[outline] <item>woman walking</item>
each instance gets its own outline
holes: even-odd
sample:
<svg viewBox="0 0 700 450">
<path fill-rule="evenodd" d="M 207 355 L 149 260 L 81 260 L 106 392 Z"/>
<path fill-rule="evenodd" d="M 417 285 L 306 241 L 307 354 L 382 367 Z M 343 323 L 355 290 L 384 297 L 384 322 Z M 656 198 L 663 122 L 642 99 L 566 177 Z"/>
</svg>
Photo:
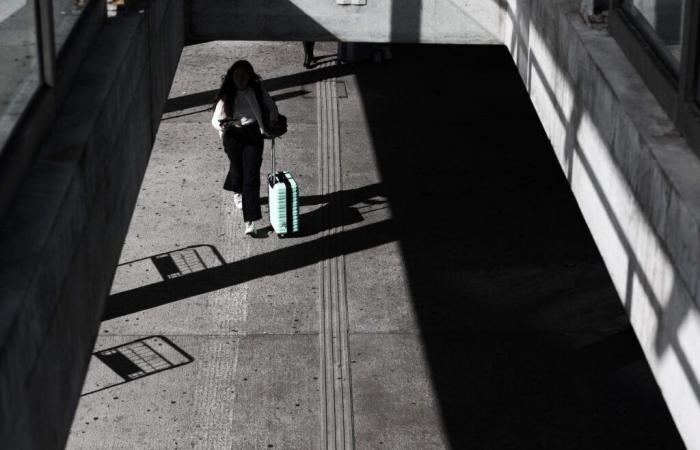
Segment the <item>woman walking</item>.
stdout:
<svg viewBox="0 0 700 450">
<path fill-rule="evenodd" d="M 230 160 L 230 167 L 223 186 L 225 190 L 232 191 L 236 208 L 242 209 L 246 235 L 255 236 L 255 221 L 262 218 L 260 199 L 260 172 L 264 144 L 263 137 L 271 135 L 267 129 L 278 120 L 278 110 L 275 103 L 261 84 L 261 77 L 256 74 L 251 64 L 244 60 L 239 60 L 230 67 L 223 79 L 222 85 L 216 98 L 217 102 L 211 124 L 218 130 L 223 141 L 225 152 Z"/>
</svg>

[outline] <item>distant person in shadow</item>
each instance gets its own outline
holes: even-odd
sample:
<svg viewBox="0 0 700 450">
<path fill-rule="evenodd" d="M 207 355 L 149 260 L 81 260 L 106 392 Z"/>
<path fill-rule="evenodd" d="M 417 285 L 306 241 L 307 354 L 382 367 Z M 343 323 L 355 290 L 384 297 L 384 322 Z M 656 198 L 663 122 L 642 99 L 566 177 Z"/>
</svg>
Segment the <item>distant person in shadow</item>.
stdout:
<svg viewBox="0 0 700 450">
<path fill-rule="evenodd" d="M 315 61 L 314 52 L 315 41 L 303 41 L 304 55 L 304 62 L 303 64 L 305 68 L 310 69 Z"/>
<path fill-rule="evenodd" d="M 304 65 L 308 70 L 314 66 L 314 62 L 316 62 L 316 58 L 314 55 L 314 46 L 316 45 L 316 41 L 304 41 Z"/>
<path fill-rule="evenodd" d="M 255 237 L 255 222 L 262 219 L 260 195 L 260 172 L 264 145 L 263 136 L 269 136 L 270 124 L 277 122 L 279 113 L 275 103 L 261 83 L 261 77 L 256 73 L 249 61 L 239 60 L 232 65 L 223 78 L 221 87 L 217 96 L 215 110 L 211 124 L 218 130 L 223 142 L 225 152 L 231 164 L 222 189 L 233 192 L 234 203 L 237 208 L 242 210 L 246 234 Z"/>
</svg>

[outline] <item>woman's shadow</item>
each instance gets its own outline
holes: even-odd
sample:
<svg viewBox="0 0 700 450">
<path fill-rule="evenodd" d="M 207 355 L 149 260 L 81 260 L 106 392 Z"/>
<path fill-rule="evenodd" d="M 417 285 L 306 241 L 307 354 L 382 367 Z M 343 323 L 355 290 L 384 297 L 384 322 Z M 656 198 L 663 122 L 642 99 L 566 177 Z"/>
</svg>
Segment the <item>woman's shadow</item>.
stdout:
<svg viewBox="0 0 700 450">
<path fill-rule="evenodd" d="M 384 196 L 382 183 L 377 183 L 371 185 L 355 189 L 340 191 L 324 195 L 313 195 L 300 197 L 300 207 L 307 206 L 323 205 L 300 215 L 300 232 L 288 234 L 287 238 L 309 237 L 331 229 L 358 223 L 364 220 L 363 214 L 388 208 L 388 202 Z M 257 230 L 256 238 L 267 238 L 274 232 L 272 225 Z M 268 197 L 263 197 L 261 201 L 268 211 Z"/>
</svg>

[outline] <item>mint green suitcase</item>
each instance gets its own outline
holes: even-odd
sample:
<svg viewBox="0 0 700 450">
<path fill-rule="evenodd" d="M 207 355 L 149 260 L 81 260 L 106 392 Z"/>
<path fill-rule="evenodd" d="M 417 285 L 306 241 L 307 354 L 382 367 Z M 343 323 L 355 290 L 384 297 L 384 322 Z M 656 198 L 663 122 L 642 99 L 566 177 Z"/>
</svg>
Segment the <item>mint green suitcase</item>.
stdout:
<svg viewBox="0 0 700 450">
<path fill-rule="evenodd" d="M 275 142 L 273 138 L 272 143 L 272 169 L 268 177 L 268 188 L 269 210 L 270 222 L 275 232 L 281 237 L 298 232 L 300 228 L 299 211 L 299 190 L 298 185 L 290 172 L 286 171 L 275 171 Z"/>
</svg>

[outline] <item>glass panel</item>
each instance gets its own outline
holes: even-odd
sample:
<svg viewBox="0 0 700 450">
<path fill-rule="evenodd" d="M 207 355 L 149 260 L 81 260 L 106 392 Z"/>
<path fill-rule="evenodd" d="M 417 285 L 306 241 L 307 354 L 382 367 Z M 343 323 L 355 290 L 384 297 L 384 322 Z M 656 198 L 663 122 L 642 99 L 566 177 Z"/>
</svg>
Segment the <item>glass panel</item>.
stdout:
<svg viewBox="0 0 700 450">
<path fill-rule="evenodd" d="M 632 0 L 633 5 L 645 19 L 658 36 L 673 57 L 679 62 L 681 57 L 681 42 L 684 4 L 684 0 Z"/>
<path fill-rule="evenodd" d="M 54 27 L 55 33 L 55 46 L 57 54 L 62 47 L 78 19 L 88 2 L 88 0 L 52 0 L 53 4 Z"/>
<path fill-rule="evenodd" d="M 40 70 L 39 66 L 34 4 L 33 0 L 0 0 L 0 151 L 1 151 L 12 129 L 40 83 Z"/>
</svg>

